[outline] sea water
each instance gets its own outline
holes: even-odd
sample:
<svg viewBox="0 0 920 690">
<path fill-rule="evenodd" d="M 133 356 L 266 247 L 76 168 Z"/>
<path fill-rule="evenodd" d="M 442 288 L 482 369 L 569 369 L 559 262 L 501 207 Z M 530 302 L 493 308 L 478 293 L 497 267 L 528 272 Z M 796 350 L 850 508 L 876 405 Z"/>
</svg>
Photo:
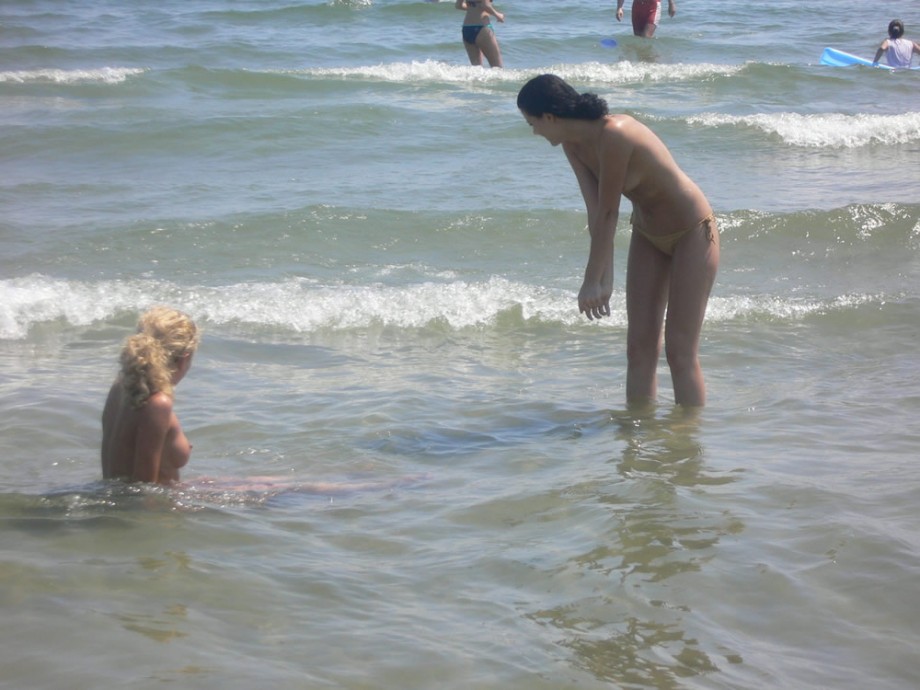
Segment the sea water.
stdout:
<svg viewBox="0 0 920 690">
<path fill-rule="evenodd" d="M 5 688 L 503 688 L 911 688 L 920 686 L 916 649 L 920 643 L 920 356 L 920 74 L 819 66 L 825 45 L 871 57 L 895 15 L 920 35 L 917 3 L 682 2 L 651 41 L 635 38 L 610 4 L 500 2 L 507 21 L 495 27 L 506 69 L 471 68 L 460 40 L 461 14 L 448 2 L 163 0 L 155 4 L 107 1 L 7 0 L 0 7 L 0 605 L 0 684 Z M 709 404 L 696 415 L 676 408 L 663 362 L 658 405 L 644 410 L 626 408 L 624 284 L 629 204 L 624 201 L 616 243 L 613 315 L 598 323 L 578 315 L 576 297 L 587 253 L 585 206 L 562 152 L 531 133 L 514 105 L 519 86 L 541 72 L 554 72 L 653 127 L 708 196 L 721 223 L 722 262 L 700 343 Z M 100 482 L 100 413 L 123 340 L 145 308 L 161 302 L 189 311 L 205 332 L 190 374 L 176 390 L 176 409 L 195 450 L 177 489 L 123 486 Z"/>
</svg>

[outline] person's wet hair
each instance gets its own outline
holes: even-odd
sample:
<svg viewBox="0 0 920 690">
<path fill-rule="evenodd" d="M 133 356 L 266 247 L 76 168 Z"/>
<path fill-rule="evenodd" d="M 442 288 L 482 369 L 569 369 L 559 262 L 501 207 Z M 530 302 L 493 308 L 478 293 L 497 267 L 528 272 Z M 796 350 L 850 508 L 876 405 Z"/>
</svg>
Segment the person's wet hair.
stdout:
<svg viewBox="0 0 920 690">
<path fill-rule="evenodd" d="M 545 114 L 550 114 L 561 118 L 595 120 L 607 115 L 609 111 L 606 101 L 595 94 L 589 93 L 580 94 L 570 85 L 558 76 L 550 74 L 544 74 L 533 78 L 522 87 L 517 98 L 517 105 L 520 110 L 534 117 L 541 117 Z"/>
<path fill-rule="evenodd" d="M 142 407 L 153 393 L 162 392 L 171 396 L 173 389 L 171 378 L 180 358 L 195 353 L 201 336 L 198 329 L 188 314 L 168 307 L 153 307 L 142 315 L 138 323 L 137 332 L 125 340 L 120 358 L 121 366 L 120 378 L 122 385 L 128 393 L 133 407 Z"/>
</svg>

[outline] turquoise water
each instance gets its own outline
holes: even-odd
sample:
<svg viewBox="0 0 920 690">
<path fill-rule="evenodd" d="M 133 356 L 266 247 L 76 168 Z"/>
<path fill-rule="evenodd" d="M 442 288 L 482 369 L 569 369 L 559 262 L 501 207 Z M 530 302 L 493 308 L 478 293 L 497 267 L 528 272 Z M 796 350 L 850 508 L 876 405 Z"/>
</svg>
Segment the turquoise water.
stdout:
<svg viewBox="0 0 920 690">
<path fill-rule="evenodd" d="M 871 57 L 894 15 L 920 33 L 920 13 L 907 1 L 805 8 L 798 3 L 683 2 L 651 41 L 636 40 L 608 7 L 580 0 L 547 8 L 501 2 L 507 21 L 497 28 L 506 70 L 468 67 L 452 2 L 161 2 L 156 4 L 11 0 L 0 7 L 0 574 L 2 682 L 10 688 L 182 687 L 195 688 L 910 688 L 920 685 L 915 659 L 920 635 L 918 505 L 920 252 L 920 74 L 819 66 L 824 45 Z M 513 104 L 520 85 L 544 70 L 555 72 L 653 126 L 710 198 L 722 226 L 722 263 L 702 338 L 710 404 L 695 417 L 675 409 L 665 366 L 655 409 L 626 410 L 624 285 L 628 203 L 620 217 L 612 318 L 593 324 L 579 316 L 575 300 L 587 251 L 585 208 L 563 154 L 532 135 Z M 99 482 L 99 417 L 122 341 L 146 305 L 165 302 L 189 311 L 206 332 L 192 371 L 177 390 L 176 409 L 195 448 L 181 488 L 119 487 Z"/>
</svg>

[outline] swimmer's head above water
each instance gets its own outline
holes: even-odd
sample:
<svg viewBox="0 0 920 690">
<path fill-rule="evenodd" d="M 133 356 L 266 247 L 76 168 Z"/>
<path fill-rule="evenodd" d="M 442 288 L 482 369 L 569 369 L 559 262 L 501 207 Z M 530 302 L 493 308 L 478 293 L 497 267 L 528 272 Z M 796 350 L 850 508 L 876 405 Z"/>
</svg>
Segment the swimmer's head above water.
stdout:
<svg viewBox="0 0 920 690">
<path fill-rule="evenodd" d="M 161 392 L 171 396 L 181 362 L 192 356 L 197 349 L 200 339 L 199 329 L 186 313 L 167 307 L 152 307 L 140 317 L 136 333 L 125 340 L 120 359 L 122 385 L 128 393 L 134 408 L 141 407 L 154 392 Z"/>
</svg>

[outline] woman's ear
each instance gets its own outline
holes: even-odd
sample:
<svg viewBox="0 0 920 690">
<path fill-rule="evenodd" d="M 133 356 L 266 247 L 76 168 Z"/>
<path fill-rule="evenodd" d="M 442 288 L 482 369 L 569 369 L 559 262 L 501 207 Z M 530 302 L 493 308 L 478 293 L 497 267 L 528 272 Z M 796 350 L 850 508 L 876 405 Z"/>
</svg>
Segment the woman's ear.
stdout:
<svg viewBox="0 0 920 690">
<path fill-rule="evenodd" d="M 180 379 L 187 373 L 191 366 L 193 353 L 187 353 L 180 356 L 175 359 L 175 371 L 178 375 Z"/>
</svg>

